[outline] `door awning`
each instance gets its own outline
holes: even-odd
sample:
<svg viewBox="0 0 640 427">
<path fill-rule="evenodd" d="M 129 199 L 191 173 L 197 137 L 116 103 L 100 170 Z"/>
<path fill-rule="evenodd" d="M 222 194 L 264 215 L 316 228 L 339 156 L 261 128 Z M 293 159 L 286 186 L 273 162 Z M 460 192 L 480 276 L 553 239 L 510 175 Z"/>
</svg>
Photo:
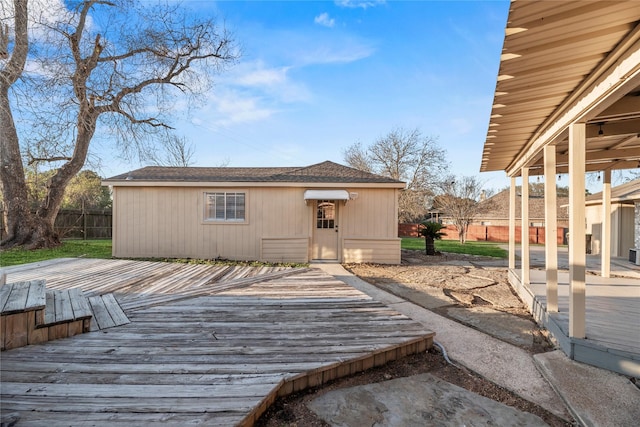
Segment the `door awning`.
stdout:
<svg viewBox="0 0 640 427">
<path fill-rule="evenodd" d="M 304 200 L 341 200 L 346 201 L 350 199 L 350 195 L 348 191 L 344 190 L 306 190 L 304 194 Z"/>
</svg>

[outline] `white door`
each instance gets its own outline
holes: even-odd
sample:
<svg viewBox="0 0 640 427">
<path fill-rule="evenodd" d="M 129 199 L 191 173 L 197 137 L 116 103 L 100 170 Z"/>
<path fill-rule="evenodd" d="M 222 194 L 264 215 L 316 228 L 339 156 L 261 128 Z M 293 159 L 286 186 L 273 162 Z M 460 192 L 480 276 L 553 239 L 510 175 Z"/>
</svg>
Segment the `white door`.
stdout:
<svg viewBox="0 0 640 427">
<path fill-rule="evenodd" d="M 316 202 L 314 230 L 312 248 L 312 258 L 318 260 L 338 260 L 338 226 L 337 221 L 338 215 L 338 204 L 333 200 L 317 200 Z"/>
</svg>

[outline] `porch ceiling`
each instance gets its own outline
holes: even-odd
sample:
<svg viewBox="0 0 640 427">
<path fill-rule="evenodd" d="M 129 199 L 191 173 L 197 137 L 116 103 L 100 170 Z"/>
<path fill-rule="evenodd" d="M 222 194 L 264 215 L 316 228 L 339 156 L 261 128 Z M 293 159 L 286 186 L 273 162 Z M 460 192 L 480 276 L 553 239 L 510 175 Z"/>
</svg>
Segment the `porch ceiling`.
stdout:
<svg viewBox="0 0 640 427">
<path fill-rule="evenodd" d="M 587 171 L 636 168 L 640 160 L 640 11 L 640 1 L 577 1 L 567 2 L 515 0 L 511 4 L 489 126 L 481 165 L 480 172 L 503 170 L 512 176 L 519 175 L 521 166 L 528 166 L 532 175 L 542 174 L 542 148 L 548 144 L 556 145 L 558 174 L 567 172 L 568 154 L 568 134 L 566 125 L 572 122 L 587 122 Z"/>
</svg>

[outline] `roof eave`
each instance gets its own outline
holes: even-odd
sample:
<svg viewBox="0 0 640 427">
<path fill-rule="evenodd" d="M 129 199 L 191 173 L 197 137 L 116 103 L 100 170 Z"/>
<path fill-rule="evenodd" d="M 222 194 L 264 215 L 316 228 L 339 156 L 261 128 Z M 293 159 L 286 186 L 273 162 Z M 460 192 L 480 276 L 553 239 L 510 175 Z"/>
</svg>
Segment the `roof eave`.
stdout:
<svg viewBox="0 0 640 427">
<path fill-rule="evenodd" d="M 142 180 L 103 180 L 101 185 L 115 187 L 198 187 L 235 188 L 260 187 L 264 188 L 269 187 L 277 187 L 282 188 L 286 187 L 307 188 L 391 188 L 404 189 L 407 185 L 402 182 L 383 182 L 379 183 L 365 182 L 268 182 L 246 181 L 239 182 L 227 181 L 164 181 Z"/>
</svg>

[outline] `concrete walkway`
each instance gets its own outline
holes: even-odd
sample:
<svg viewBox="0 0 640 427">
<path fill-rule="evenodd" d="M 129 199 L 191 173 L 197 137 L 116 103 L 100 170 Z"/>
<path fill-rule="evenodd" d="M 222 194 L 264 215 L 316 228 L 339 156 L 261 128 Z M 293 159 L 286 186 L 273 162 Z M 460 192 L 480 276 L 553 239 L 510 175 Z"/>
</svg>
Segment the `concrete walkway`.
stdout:
<svg viewBox="0 0 640 427">
<path fill-rule="evenodd" d="M 394 309 L 421 323 L 437 333 L 435 340 L 444 346 L 452 360 L 468 369 L 563 418 L 570 419 L 565 403 L 571 407 L 570 412 L 580 421 L 601 419 L 604 413 L 611 424 L 593 424 L 586 421 L 585 425 L 628 425 L 630 414 L 640 420 L 640 400 L 637 396 L 638 390 L 625 378 L 604 370 L 590 370 L 588 379 L 589 383 L 613 384 L 610 380 L 611 375 L 617 376 L 622 383 L 627 382 L 631 387 L 608 387 L 604 394 L 601 388 L 576 386 L 578 380 L 583 381 L 583 378 L 574 378 L 570 375 L 558 376 L 553 371 L 573 368 L 576 363 L 561 355 L 556 355 L 553 359 L 553 369 L 543 369 L 544 378 L 537 365 L 543 365 L 544 357 L 537 363 L 532 356 L 524 350 L 448 319 L 382 290 L 360 279 L 347 271 L 340 264 L 318 263 L 310 266 L 320 269 Z M 603 402 L 599 405 L 579 405 L 574 402 L 583 401 L 593 392 L 592 400 Z M 611 401 L 630 403 L 617 406 L 610 405 Z M 572 395 L 579 394 L 582 398 Z"/>
<path fill-rule="evenodd" d="M 610 260 L 610 274 L 613 276 L 618 276 L 636 278 L 640 278 L 640 266 L 630 263 L 627 259 L 619 257 L 612 257 Z M 545 247 L 540 245 L 530 245 L 530 266 L 533 268 L 545 268 Z M 586 254 L 586 270 L 600 275 L 601 269 L 601 255 L 596 255 Z M 558 268 L 561 270 L 569 270 L 568 253 L 568 246 L 558 246 Z M 521 250 L 520 246 L 516 244 L 516 268 L 520 268 Z M 508 245 L 502 244 L 499 246 L 508 251 Z M 508 266 L 505 259 L 505 267 Z"/>
</svg>

